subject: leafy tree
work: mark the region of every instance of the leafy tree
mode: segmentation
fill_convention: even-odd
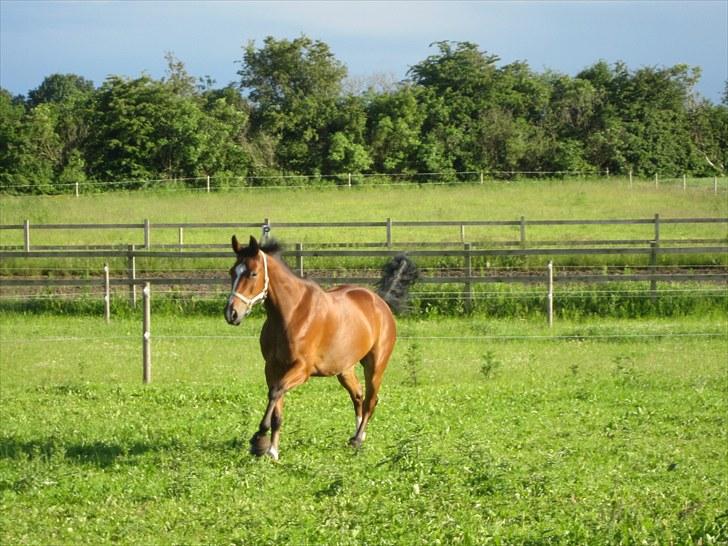
[[[54,74],[45,78],[39,86],[28,93],[28,103],[30,107],[34,107],[44,103],[64,103],[72,101],[80,95],[87,96],[94,91],[94,87],[93,82],[75,74]]]
[[[247,91],[254,108],[252,119],[254,130],[272,135],[276,142],[276,156],[281,167],[294,172],[307,173],[321,172],[329,146],[329,127],[337,116],[337,101],[341,94],[342,82],[347,70],[333,55],[325,43],[302,36],[293,40],[277,40],[272,37],[267,37],[262,48],[257,49],[251,40],[246,47],[241,69],[238,73],[241,78],[241,88]]]
[[[168,86],[147,76],[134,79],[110,76],[97,92],[91,115],[91,131],[87,152],[89,167],[96,178],[108,180],[132,180],[162,178],[192,177],[199,174],[198,163],[201,153],[201,138],[202,112],[194,100],[178,95]]]
[[[425,115],[418,103],[417,93],[411,85],[405,85],[395,91],[373,95],[367,107],[367,138],[375,172],[391,173],[416,173],[416,161],[418,150],[421,144],[421,131]]]

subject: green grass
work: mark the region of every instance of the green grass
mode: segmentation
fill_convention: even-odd
[[[725,544],[728,539],[728,381],[725,315],[685,317],[680,319],[559,321],[552,332],[540,320],[400,319],[400,340],[384,380],[381,400],[364,448],[356,453],[345,445],[354,425],[348,397],[334,379],[316,379],[288,394],[280,463],[253,459],[246,447],[265,406],[265,388],[256,337],[262,321],[256,317],[235,330],[218,318],[157,313],[153,317],[153,385],[141,386],[141,327],[138,317],[114,318],[109,326],[97,317],[1,314],[0,409],[0,544],[286,544],[514,544]]]

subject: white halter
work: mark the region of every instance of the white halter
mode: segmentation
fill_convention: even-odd
[[[233,286],[233,290],[230,297],[230,303],[232,303],[233,298],[236,297],[242,301],[246,306],[245,317],[251,312],[253,307],[256,303],[264,301],[266,299],[269,286],[269,281],[267,256],[263,251],[261,253],[263,257],[264,269],[264,286],[261,292],[249,298],[244,295],[239,293],[235,289],[239,280],[240,276],[237,277]]]

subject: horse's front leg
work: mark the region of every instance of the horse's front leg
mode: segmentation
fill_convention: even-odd
[[[279,451],[280,431],[282,423],[283,407],[283,397],[287,391],[305,382],[309,377],[304,364],[300,361],[296,361],[279,379],[275,373],[272,366],[266,366],[266,375],[269,386],[268,404],[258,430],[251,439],[251,453],[257,456],[268,455],[277,460]],[[267,437],[270,430],[271,438]]]

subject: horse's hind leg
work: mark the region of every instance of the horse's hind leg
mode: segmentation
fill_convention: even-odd
[[[350,444],[354,447],[360,447],[366,436],[366,428],[372,416],[378,401],[378,393],[391,351],[391,346],[388,350],[377,353],[373,351],[366,356],[361,361],[364,367],[364,371],[366,388],[366,393],[363,404],[362,419],[359,425],[355,436],[350,440]]]
[[[363,395],[361,387],[353,367],[350,369],[336,376],[343,387],[346,389],[350,396],[354,407],[355,415],[355,427],[354,434],[355,436],[362,420]]]

